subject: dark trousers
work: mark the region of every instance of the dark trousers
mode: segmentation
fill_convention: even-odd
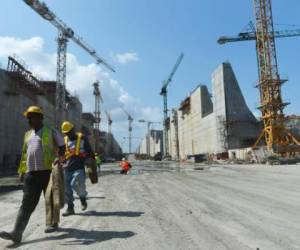
[[[129,170],[122,169],[120,172],[120,174],[125,174],[126,175],[128,171]]]
[[[42,190],[45,195],[46,190],[49,180],[51,172],[49,169],[44,171],[35,171],[26,173],[24,177],[23,194],[22,204],[19,210],[17,219],[15,227],[16,230],[24,231],[25,228],[29,220],[31,215],[35,209],[39,201]]]

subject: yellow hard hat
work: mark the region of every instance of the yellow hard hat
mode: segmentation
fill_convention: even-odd
[[[66,121],[62,123],[61,128],[61,132],[65,134],[66,133],[70,132],[74,127],[74,126],[71,122],[67,121]]]
[[[29,113],[34,113],[43,114],[43,112],[41,108],[37,106],[32,106],[28,107],[28,109],[24,112],[23,113],[23,114],[26,118]]]

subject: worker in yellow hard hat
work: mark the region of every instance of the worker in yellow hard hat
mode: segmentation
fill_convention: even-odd
[[[91,147],[86,137],[81,133],[76,133],[74,126],[70,121],[64,121],[61,126],[61,132],[65,135],[64,139],[65,143],[65,156],[66,160],[64,164],[65,191],[65,201],[67,204],[67,208],[63,216],[67,216],[75,214],[74,207],[74,201],[73,190],[76,192],[80,199],[82,212],[87,209],[87,194],[85,182],[86,178],[85,170],[86,160],[94,157]]]
[[[56,151],[62,158],[65,149],[64,145],[64,141],[60,133],[53,128],[43,124],[43,112],[41,108],[37,106],[30,106],[23,114],[27,119],[31,129],[25,133],[21,159],[18,170],[20,181],[24,182],[22,204],[19,210],[15,223],[14,229],[10,232],[6,232],[4,231],[0,232],[0,237],[4,239],[13,241],[14,243],[18,243],[22,240],[22,236],[31,215],[35,209],[39,201],[42,190],[45,194],[47,188],[52,168],[52,164],[56,156]],[[47,225],[45,232],[51,232],[56,230],[58,226],[56,222],[55,224]]]

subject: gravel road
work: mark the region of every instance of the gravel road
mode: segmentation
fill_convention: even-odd
[[[11,245],[11,243],[0,239],[0,249],[14,248],[18,249],[43,250],[50,249],[93,249],[118,250],[168,249],[239,250],[248,249],[257,250],[293,250],[300,249],[300,166],[271,166],[247,165],[237,166],[231,165],[197,166],[190,164],[142,162],[135,162],[132,172],[126,176],[117,174],[118,166],[113,164],[103,165],[104,176],[100,177],[100,184],[92,185],[88,181],[88,211],[80,212],[80,201],[76,200],[76,215],[61,219],[60,231],[50,234],[44,234],[44,206],[42,198],[28,225],[24,234],[23,243],[18,246]],[[21,190],[0,194],[0,230],[8,230],[12,228],[22,195]]]

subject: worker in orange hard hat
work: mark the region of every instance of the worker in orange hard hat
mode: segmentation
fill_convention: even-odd
[[[81,203],[81,208],[83,211],[87,209],[87,194],[85,182],[86,178],[85,169],[86,160],[94,157],[91,147],[86,137],[81,133],[76,133],[74,126],[70,121],[64,121],[61,126],[61,132],[65,135],[64,139],[65,143],[65,155],[66,161],[64,164],[65,191],[65,201],[68,206],[63,216],[67,216],[75,214],[74,207],[74,203],[73,190],[76,192],[80,199]]]
[[[14,229],[10,232],[6,232],[4,231],[0,232],[0,237],[7,240],[11,240],[15,243],[21,242],[23,233],[27,225],[31,215],[35,209],[39,201],[42,190],[45,194],[47,188],[52,168],[52,164],[57,154],[62,157],[64,154],[64,142],[60,133],[50,126],[44,125],[43,120],[43,112],[41,108],[37,106],[30,106],[23,114],[27,119],[31,129],[25,133],[21,159],[18,170],[20,181],[24,182],[22,204],[19,210],[15,223]],[[45,232],[51,232],[56,230],[58,226],[56,223],[52,225],[47,225]]]

